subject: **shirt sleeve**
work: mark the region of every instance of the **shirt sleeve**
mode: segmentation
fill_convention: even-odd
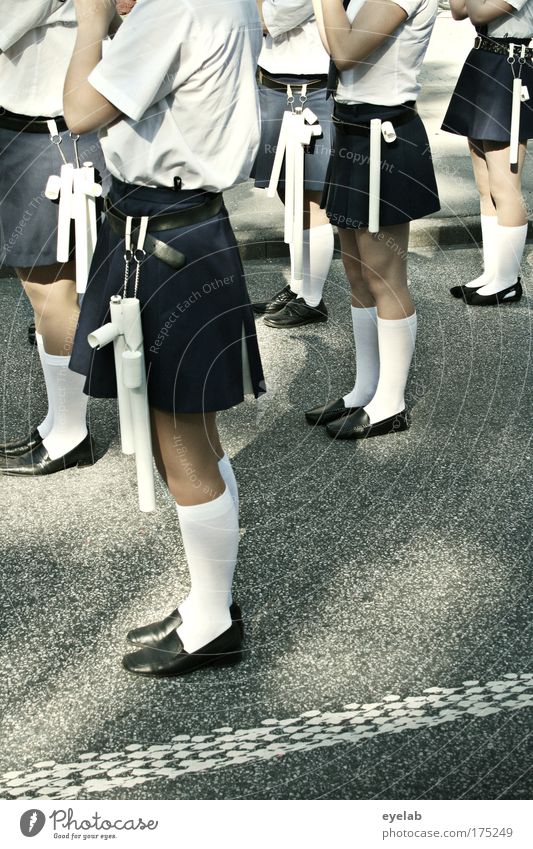
[[[113,40],[109,43],[101,60],[88,77],[91,85],[127,117],[139,121],[148,109],[178,87],[190,71],[191,59],[194,54],[193,37],[194,23],[184,4],[179,4],[174,0],[161,4],[160,0],[145,0],[136,5],[124,21]]]
[[[506,0],[507,4],[511,6],[517,11],[521,10],[526,4],[527,4],[528,0]],[[511,14],[513,13],[508,13]]]
[[[5,51],[14,45],[25,35],[32,30],[54,21],[56,15],[61,19],[63,11],[71,6],[72,0],[63,1],[59,0],[23,0],[0,0],[0,15],[1,19],[0,34],[0,50]],[[75,13],[72,5],[71,14],[71,20],[75,21]]]
[[[408,18],[411,18],[424,4],[425,0],[392,0],[395,4],[400,6],[406,13]]]
[[[264,0],[262,7],[263,17],[270,35],[275,38],[288,32],[300,26],[314,16],[312,0]]]

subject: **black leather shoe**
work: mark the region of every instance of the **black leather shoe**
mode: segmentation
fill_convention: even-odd
[[[34,448],[30,451],[18,457],[0,459],[0,474],[11,476],[32,476],[47,475],[73,467],[91,465],[95,463],[95,447],[91,436],[88,433],[84,440],[72,450],[60,458],[52,460],[49,455],[43,443]]]
[[[346,408],[343,398],[341,398],[322,406],[318,406],[305,412],[306,420],[311,424],[325,425],[333,421],[349,415],[360,409],[359,407],[353,408]]]
[[[123,657],[123,665],[126,670],[135,674],[162,676],[177,676],[187,674],[203,667],[231,665],[239,662],[242,658],[242,639],[240,629],[237,623],[233,622],[229,629],[224,632],[199,650],[191,653],[186,652],[176,631],[172,630],[169,634],[151,646],[147,646]]]
[[[317,322],[327,322],[328,312],[323,300],[315,307],[308,306],[303,298],[298,297],[291,301],[281,310],[273,315],[265,315],[264,322],[268,327],[283,328],[291,328]]]
[[[177,607],[173,612],[163,619],[150,624],[132,630],[126,635],[126,640],[134,645],[145,646],[152,646],[165,637],[173,630],[176,630],[182,623],[182,618]],[[244,635],[244,630],[242,618],[242,612],[238,604],[234,602],[231,606],[229,611],[232,621],[237,623],[240,629],[241,635],[241,639]]]
[[[297,296],[291,289],[289,285],[287,285],[272,297],[271,301],[266,302],[260,302],[252,303],[252,309],[257,314],[267,314],[271,315],[276,313],[285,307],[287,303],[295,299]]]
[[[449,290],[453,297],[464,300],[468,303],[471,297],[483,284],[479,286],[475,287],[470,287],[463,285],[458,285],[453,287]]]
[[[468,303],[475,306],[484,305],[500,305],[508,303],[521,301],[523,291],[520,278],[518,278],[516,283],[497,293],[490,295],[482,295],[476,292],[468,299]]]
[[[35,322],[33,321],[29,323],[28,330],[28,340],[31,345],[36,345],[36,331]]]
[[[337,420],[327,425],[326,430],[331,437],[341,439],[364,439],[369,437],[389,434],[407,430],[409,425],[405,409],[393,416],[376,423],[372,424],[364,408],[360,408],[357,412]]]
[[[43,440],[37,428],[32,433],[18,440],[7,443],[0,444],[0,458],[17,457],[41,445]]]

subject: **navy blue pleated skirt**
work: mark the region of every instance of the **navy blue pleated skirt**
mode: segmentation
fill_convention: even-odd
[[[218,214],[206,221],[177,229],[158,232],[153,235],[185,255],[187,264],[178,271],[151,255],[142,262],[138,295],[141,304],[149,402],[152,407],[176,413],[201,413],[227,409],[243,401],[245,391],[253,391],[256,397],[266,390],[253,317],[240,256],[225,206]],[[85,390],[89,395],[102,398],[117,396],[112,344],[94,352],[87,343],[87,336],[109,320],[109,302],[112,295],[122,294],[125,268],[124,239],[113,231],[106,218],[99,234],[87,291],[83,299],[70,367],[87,377]],[[109,197],[113,206],[123,214],[137,217],[168,214],[203,203],[210,196],[200,190],[176,192],[170,189],[130,186],[113,179]],[[128,295],[133,296],[134,273],[131,269],[128,285]]]
[[[326,100],[326,87],[309,90],[305,103],[301,103],[297,93],[295,97],[294,107],[304,106],[310,108],[318,118],[322,129],[322,136],[313,138],[305,153],[304,162],[304,171],[305,189],[309,191],[322,191],[328,166],[332,143],[332,113],[333,103],[332,99]],[[259,84],[259,96],[261,111],[261,139],[258,153],[251,175],[255,180],[255,187],[266,188],[269,184],[284,112],[290,109],[285,92],[274,90]],[[284,84],[292,84],[297,87],[314,78],[267,74]],[[283,165],[279,185],[283,189],[284,181],[284,167]]]
[[[19,132],[0,127],[0,264],[21,268],[54,265],[57,261],[57,239],[58,205],[45,197],[45,189],[49,176],[60,173],[62,161],[56,145],[51,142],[47,134]],[[109,181],[101,148],[96,134],[91,133],[80,137],[78,144],[80,162],[91,161],[99,172],[106,192]],[[67,161],[74,162],[74,148],[68,133],[63,131],[61,147]]]
[[[509,143],[511,118],[513,78],[519,71],[523,84],[527,86],[531,100],[521,103],[520,128],[519,138],[522,142],[533,137],[533,64],[529,61],[520,66],[517,60],[512,67],[505,56],[478,49],[472,49],[465,62],[443,121],[442,130],[474,139]]]
[[[387,106],[364,104],[353,105],[336,103],[334,113],[335,137],[322,200],[322,204],[332,224],[344,229],[368,228],[369,200],[370,133],[352,134],[343,124],[367,125],[373,117],[392,122],[397,139],[391,143],[382,142],[381,192],[380,199],[380,227],[386,227],[408,222],[438,211],[440,206],[429,141],[422,121],[411,105]],[[413,116],[406,122],[395,125],[395,120],[405,116],[407,109]]]

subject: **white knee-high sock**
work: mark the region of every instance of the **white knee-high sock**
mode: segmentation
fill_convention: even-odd
[[[81,443],[87,434],[86,414],[88,398],[83,392],[85,380],[83,376],[69,370],[70,357],[51,355],[45,352],[46,372],[52,387],[53,415],[53,427],[43,441],[46,449],[52,459],[56,459],[64,455]]]
[[[496,243],[498,222],[497,224],[497,215],[491,216],[481,214],[482,245],[483,255],[483,272],[480,276],[465,285],[470,288],[477,288],[490,282],[493,278],[495,270],[497,247]]]
[[[300,292],[300,284],[296,284],[294,277],[294,262],[293,249],[292,244],[289,244],[290,262],[290,288],[293,293],[299,296]]]
[[[410,366],[415,347],[417,327],[417,315],[415,313],[407,318],[396,320],[385,320],[377,317],[380,369],[379,380],[375,395],[370,403],[365,406],[365,410],[370,419],[371,423],[375,423],[401,412],[405,407],[404,393]]]
[[[220,473],[233,500],[238,518],[239,512],[239,499],[238,486],[232,465],[226,452],[218,463]],[[183,618],[183,613],[185,608],[188,603],[188,596],[181,604],[179,608],[180,613]],[[228,598],[227,603],[229,608],[233,602],[233,598],[231,590],[228,593]]]
[[[48,408],[46,418],[36,427],[43,439],[49,435],[53,425],[53,381],[48,373],[49,369],[46,360],[43,338],[41,334],[36,333],[36,340],[38,353],[44,378],[47,396]]]
[[[515,284],[519,275],[521,262],[527,236],[528,225],[526,224],[516,227],[503,226],[498,224],[496,238],[496,253],[495,270],[492,280],[478,290],[478,294],[485,295],[495,294]]]
[[[356,380],[353,389],[343,399],[346,407],[354,407],[363,406],[371,401],[375,394],[378,383],[380,366],[379,361],[378,333],[377,326],[377,307],[361,308],[356,308],[352,306],[351,310],[356,356]]]
[[[238,551],[239,539],[239,528],[237,511],[232,497],[227,486],[224,493],[212,501],[200,505],[188,506],[176,505],[191,581],[191,590],[185,604],[179,607],[183,622],[177,630],[186,651],[193,652],[204,646],[231,626],[228,599],[231,589]]]
[[[332,226],[329,223],[303,231],[303,280],[300,295],[309,306],[316,307],[322,299],[323,289],[328,276],[333,256],[334,246],[334,236]]]
[[[231,462],[227,454],[225,453],[218,463],[220,473],[233,499],[237,512],[239,511],[239,501],[238,486]]]

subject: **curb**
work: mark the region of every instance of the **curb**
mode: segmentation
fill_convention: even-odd
[[[472,247],[479,248],[481,244],[481,227],[479,214],[461,218],[457,217],[428,219],[424,221],[414,221],[411,226],[409,249],[448,247]],[[263,260],[289,256],[288,246],[284,242],[282,228],[264,228],[259,239],[257,230],[235,228],[235,234],[243,260]],[[529,222],[528,239],[533,237],[533,223]],[[335,233],[335,248],[339,249],[338,235]]]
[[[479,215],[462,217],[434,218],[412,222],[408,249],[450,247],[481,247],[481,228]],[[234,230],[242,259],[246,261],[265,260],[289,256],[288,246],[284,243],[283,230],[279,227],[264,228],[260,231],[252,228],[247,229],[236,226]],[[7,278],[15,276],[13,270],[3,266],[0,270],[0,278]],[[528,239],[533,238],[533,222],[529,222]],[[338,234],[335,234],[335,248],[339,250]]]

